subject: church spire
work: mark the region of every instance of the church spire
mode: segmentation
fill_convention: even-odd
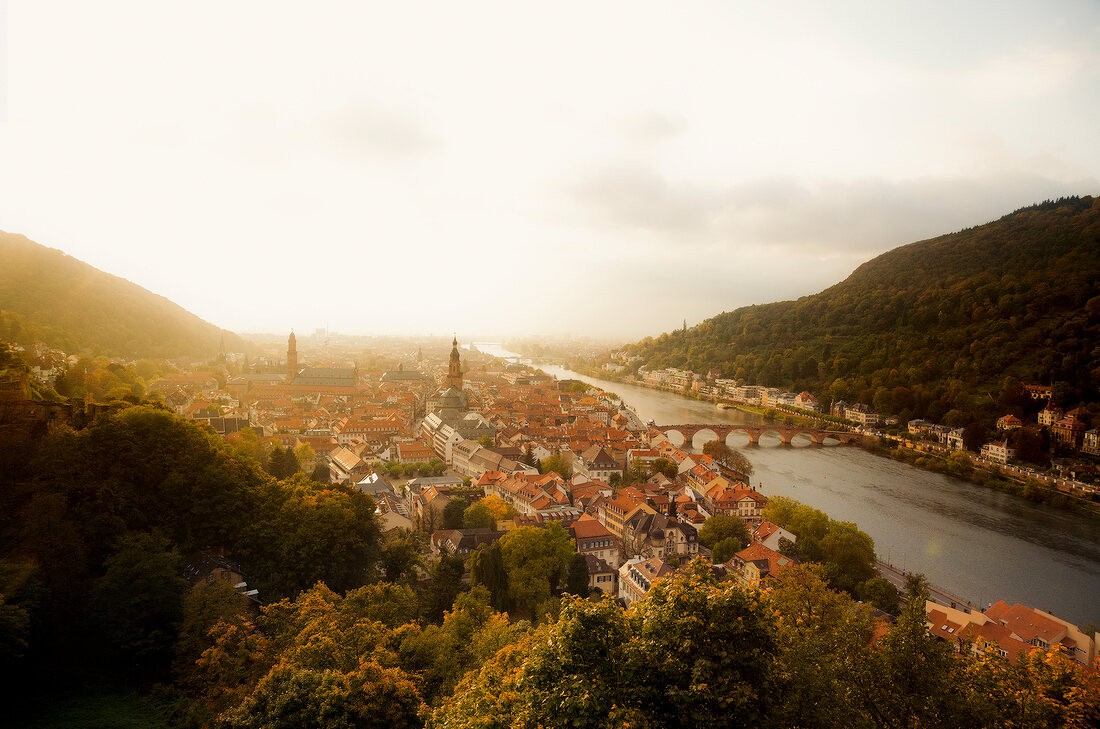
[[[457,335],[453,340],[453,346],[450,358],[447,380],[448,387],[454,387],[460,390],[462,389],[462,371],[460,355],[457,343]]]
[[[287,362],[287,373],[286,382],[289,384],[293,382],[298,372],[296,344],[296,338],[292,328],[288,339]]]

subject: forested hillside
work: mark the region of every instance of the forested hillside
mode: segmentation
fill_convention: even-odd
[[[103,272],[60,251],[42,246],[20,235],[0,232],[0,340],[24,343],[40,341],[67,352],[88,350],[92,353],[136,358],[213,357],[218,351],[222,330],[190,313],[174,303],[126,280]],[[236,335],[225,331],[226,347],[231,351],[242,351],[245,343]]]
[[[713,369],[746,382],[814,392],[825,399],[877,400],[888,411],[927,409],[934,391],[1001,392],[1006,375],[1031,383],[1060,383],[1069,400],[1094,399],[1100,369],[1100,198],[1074,197],[1023,208],[992,223],[897,248],[860,266],[844,281],[820,293],[793,301],[745,307],[713,317],[693,328],[664,334],[625,348],[649,368],[682,367],[701,373]],[[894,389],[900,387],[901,402],[893,403]]]

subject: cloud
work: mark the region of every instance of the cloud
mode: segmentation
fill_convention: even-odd
[[[355,106],[345,108],[329,116],[322,121],[318,130],[323,139],[339,151],[353,155],[360,160],[373,161],[393,161],[430,156],[442,148],[442,141],[429,132],[417,117],[405,112],[368,103],[362,103]]]
[[[682,117],[658,112],[645,112],[620,118],[615,125],[615,130],[620,136],[625,137],[632,141],[644,144],[650,144],[679,136],[685,132],[688,126],[686,121]]]
[[[569,216],[579,224],[672,250],[696,247],[737,254],[755,251],[860,259],[904,244],[987,222],[1028,204],[1057,196],[1097,193],[1097,179],[1059,180],[1029,172],[994,172],[978,177],[929,177],[897,181],[869,178],[847,181],[825,180],[809,181],[792,177],[755,178],[724,186],[669,179],[653,168],[627,164],[609,166],[575,178],[560,187]]]

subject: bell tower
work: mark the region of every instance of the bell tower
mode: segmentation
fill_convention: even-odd
[[[297,374],[298,368],[296,345],[296,338],[293,329],[289,336],[288,342],[287,359],[287,375],[286,382],[289,384],[293,382]]]
[[[453,347],[451,352],[447,380],[448,387],[454,387],[461,391],[463,383],[462,370],[457,340],[456,336],[453,341]]]

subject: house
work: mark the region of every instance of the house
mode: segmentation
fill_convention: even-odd
[[[436,456],[430,445],[422,440],[407,442],[402,442],[397,444],[397,460],[402,463],[426,463],[432,460]]]
[[[877,425],[880,421],[880,415],[865,404],[859,403],[848,407],[845,411],[844,416],[848,419],[864,425]]]
[[[737,553],[727,564],[727,568],[740,584],[751,587],[758,587],[761,581],[777,573],[787,566],[799,563],[795,559],[786,557],[762,544],[755,543]]]
[[[1081,450],[1086,453],[1100,456],[1100,432],[1096,429],[1090,429],[1084,433],[1082,446]]]
[[[576,542],[576,549],[578,553],[596,557],[610,565],[613,569],[617,569],[620,564],[619,550],[615,537],[607,528],[591,515],[585,514],[572,523],[569,529]]]
[[[680,522],[661,514],[636,511],[624,524],[622,538],[626,553],[635,556],[656,557],[668,560],[674,557],[686,562],[699,553],[698,533],[692,525]]]
[[[591,478],[611,483],[612,474],[617,474],[620,478],[623,474],[623,469],[613,456],[603,446],[593,445],[581,453],[574,461],[574,470]]]
[[[1006,440],[988,442],[982,446],[980,453],[982,457],[990,461],[1004,465],[1010,460],[1013,460],[1016,456],[1016,450],[1009,447]]]
[[[784,539],[792,543],[797,542],[797,537],[792,533],[766,520],[761,520],[753,529],[751,535],[753,541],[762,544],[770,549],[778,552],[780,548],[780,541]]]
[[[639,558],[630,559],[619,568],[619,597],[628,605],[645,597],[651,587],[661,578],[673,572],[673,568],[660,558],[655,557],[648,559]]]
[[[807,391],[803,391],[796,396],[794,400],[794,406],[801,409],[813,411],[817,411],[819,408],[819,403],[817,398],[811,393]]]
[[[521,516],[532,516],[542,513],[557,512],[576,509],[570,504],[568,488],[559,474],[551,472],[546,474],[511,473],[502,479],[495,477],[480,479],[476,483],[482,487],[486,495],[497,495],[507,504],[512,505]]]
[[[1041,648],[1056,651],[1070,659],[1087,666],[1092,666],[1097,657],[1096,639],[1081,632],[1077,626],[1043,611],[1027,607],[1021,604],[1009,605],[1002,599],[984,611],[986,617],[1010,629],[1013,635],[1026,643]]]
[[[1007,414],[996,420],[996,425],[997,429],[1006,431],[1016,429],[1022,427],[1023,423],[1019,418],[1011,414]]]
[[[1028,395],[1034,400],[1045,400],[1049,401],[1051,397],[1052,391],[1050,386],[1032,385],[1025,385],[1024,388]]]
[[[997,622],[988,619],[980,612],[969,612],[942,606],[930,601],[926,601],[926,627],[932,636],[944,641],[951,643],[956,653],[960,653],[965,649],[975,656],[998,655],[1014,664],[1018,661],[1020,654],[1036,649],[1013,634],[1011,630]]]
[[[656,513],[655,509],[646,503],[645,494],[632,487],[629,487],[620,491],[614,498],[601,502],[596,516],[615,537],[621,539],[623,535],[623,530],[626,520],[639,510],[649,513]]]
[[[589,586],[590,592],[598,589],[601,594],[618,595],[618,570],[604,560],[592,554],[585,554],[589,575]]]
[[[439,530],[433,532],[431,542],[432,553],[436,556],[445,553],[452,556],[467,557],[479,547],[485,544],[490,544],[500,539],[507,532],[486,528],[477,528],[475,529]]]
[[[1043,611],[1027,607],[1021,604],[1009,605],[1003,601],[999,601],[982,612],[957,610],[926,601],[929,631],[936,637],[953,642],[958,652],[964,644],[971,643],[971,651],[977,655],[996,653],[1015,663],[1020,653],[1036,649],[1053,651],[1084,666],[1093,666],[1097,658],[1096,638],[1084,633],[1075,625]]]
[[[1057,443],[1074,450],[1080,450],[1083,443],[1084,435],[1088,428],[1086,423],[1074,416],[1070,415],[1056,422],[1052,427],[1053,438]]]
[[[767,498],[754,489],[742,486],[724,490],[713,498],[714,513],[729,516],[737,516],[751,524],[759,522],[762,517],[762,512],[767,503]]]
[[[1038,424],[1045,426],[1052,426],[1063,417],[1063,411],[1058,405],[1048,404],[1045,408],[1038,413]]]

